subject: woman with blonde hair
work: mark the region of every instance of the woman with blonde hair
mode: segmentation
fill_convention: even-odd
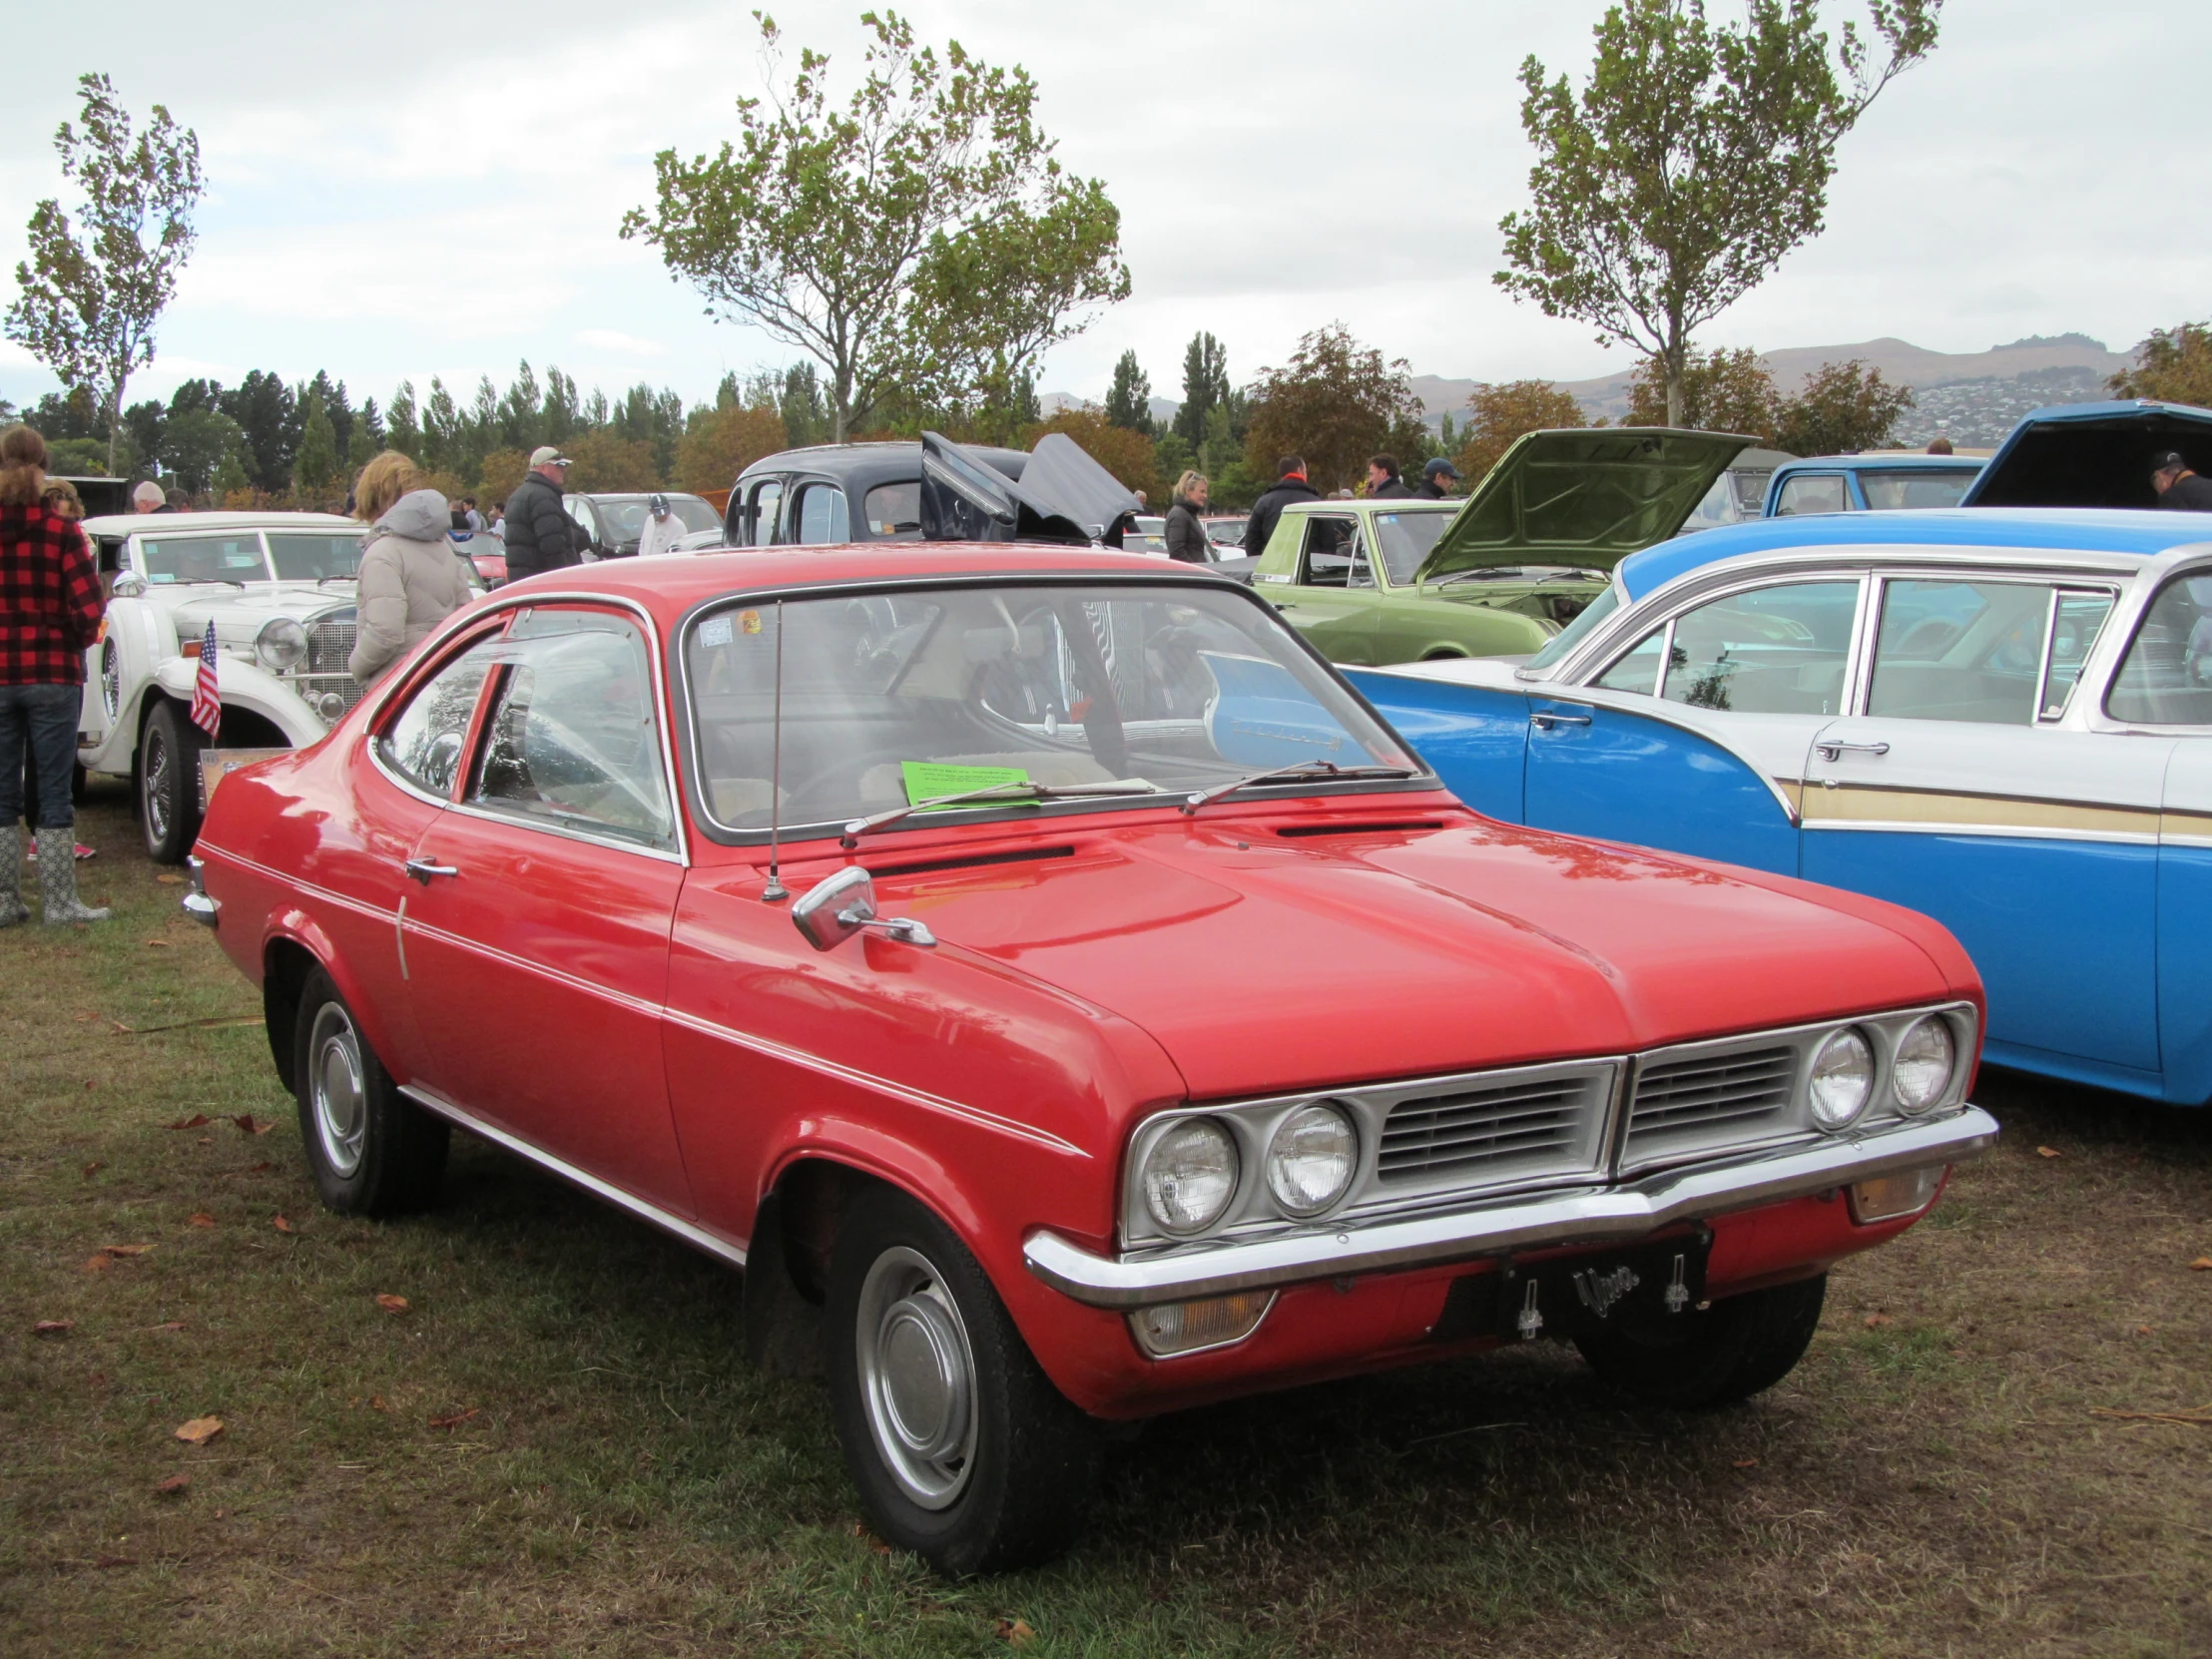
[[[1206,509],[1210,487],[1208,477],[1194,470],[1185,470],[1174,485],[1174,501],[1166,518],[1165,538],[1170,559],[1202,565],[1211,562],[1209,539],[1199,516]]]
[[[0,928],[29,919],[21,894],[21,816],[26,749],[35,761],[38,776],[36,820],[32,827],[47,925],[102,920],[110,911],[82,904],[76,885],[71,788],[85,675],[84,656],[97,634],[105,603],[94,560],[78,526],[46,503],[48,450],[40,433],[18,424],[0,433]]]
[[[357,681],[368,685],[473,596],[465,566],[446,538],[451,514],[445,496],[425,486],[419,470],[407,456],[388,449],[369,459],[354,483],[355,516],[371,526],[357,574],[357,634],[347,667]]]

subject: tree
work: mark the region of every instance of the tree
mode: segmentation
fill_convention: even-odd
[[[789,446],[784,421],[773,409],[731,405],[702,412],[691,424],[679,444],[673,481],[679,488],[697,492],[730,488],[750,463]]]
[[[1632,375],[1629,425],[1665,425],[1749,435],[1772,447],[1776,442],[1782,415],[1781,400],[1771,374],[1754,348],[1686,353],[1676,389],[1678,401],[1671,412],[1665,370],[1657,359],[1647,358]]]
[[[1126,291],[1115,215],[1099,183],[1062,177],[1032,119],[1038,89],[1023,69],[985,66],[952,41],[941,60],[896,13],[867,13],[866,75],[841,110],[830,104],[827,57],[803,47],[795,75],[784,75],[779,28],[757,11],[769,98],[738,101],[739,143],[685,163],[671,150],[656,156],[657,208],[627,213],[620,234],[658,247],[671,274],[688,279],[706,297],[708,313],[751,323],[824,365],[832,440],[841,441],[888,392],[926,398],[948,384],[969,392],[1009,385],[1044,343],[1076,325],[1070,311]],[[917,303],[917,284],[940,303]]]
[[[1133,348],[1125,350],[1117,362],[1104,406],[1106,418],[1112,424],[1149,437],[1156,436],[1150,409],[1151,386]]]
[[[1597,53],[1589,83],[1577,100],[1563,75],[1553,82],[1533,54],[1522,64],[1522,125],[1538,155],[1529,177],[1531,206],[1502,219],[1508,269],[1495,273],[1496,283],[1553,315],[1592,323],[1602,344],[1623,343],[1660,363],[1669,425],[1683,424],[1683,380],[1693,334],[1771,274],[1786,254],[1822,230],[1837,146],[1891,80],[1935,49],[1941,0],[1870,0],[1872,26],[1889,54],[1878,68],[1856,26],[1845,23],[1834,60],[1814,0],[1748,0],[1744,29],[1709,27],[1702,0],[1620,0],[1596,27]]]
[[[216,410],[196,407],[172,415],[167,424],[162,458],[183,489],[196,496],[215,488],[218,474],[227,463],[238,470],[238,489],[248,487],[244,464],[247,451],[246,434],[234,419]]]
[[[334,428],[319,393],[310,385],[305,396],[306,409],[301,438],[293,465],[294,485],[303,490],[321,490],[340,473],[340,454]]]
[[[1182,382],[1183,400],[1173,420],[1174,429],[1196,451],[1204,445],[1207,417],[1214,407],[1231,399],[1225,346],[1209,332],[1196,333],[1186,349]]]
[[[1158,466],[1155,444],[1150,436],[1111,422],[1103,412],[1089,408],[1063,409],[1049,419],[1034,423],[1018,436],[1023,447],[1030,448],[1046,433],[1064,432],[1128,489],[1144,492],[1156,509],[1163,498],[1163,484],[1172,485],[1173,475],[1163,480]]]
[[[2154,330],[2137,349],[2135,365],[2112,376],[2107,384],[2114,397],[2147,398],[2212,408],[2212,323],[2183,322],[2168,330]]]
[[[660,488],[662,481],[655,462],[653,447],[648,440],[623,438],[608,428],[585,432],[562,444],[574,463],[568,478],[568,488],[579,491],[624,492],[649,491]]]
[[[511,448],[490,450],[483,458],[479,469],[478,492],[486,506],[493,502],[503,503],[521,483],[528,472],[528,451]]]
[[[80,242],[58,200],[39,202],[26,228],[32,260],[17,266],[18,297],[5,314],[5,330],[67,384],[92,389],[104,414],[111,472],[120,431],[123,391],[133,371],[154,361],[154,328],[197,239],[191,216],[204,190],[196,134],[177,127],[163,105],[152,106],[152,120],[134,142],[132,123],[105,75],[80,77],[82,135],[65,121],[54,135],[64,178],[77,184],[84,201],[79,216],[87,236]]]
[[[293,392],[278,375],[254,369],[235,387],[220,392],[219,408],[239,423],[246,435],[248,453],[244,458],[252,488],[274,493],[284,489],[289,481],[293,456],[298,439],[298,406]]]
[[[1273,478],[1276,459],[1293,452],[1306,457],[1311,483],[1325,493],[1363,478],[1369,454],[1393,447],[1411,449],[1418,441],[1422,410],[1410,387],[1405,359],[1384,360],[1379,349],[1362,346],[1341,321],[1306,335],[1287,366],[1264,369],[1252,390],[1253,408],[1246,438],[1246,461],[1260,477]]]
[[[1774,446],[1799,455],[1838,454],[1883,447],[1890,442],[1898,418],[1916,401],[1912,388],[1888,383],[1878,369],[1869,369],[1860,358],[1824,364],[1809,377],[1797,393],[1782,404]]]
[[[1515,441],[1530,431],[1588,426],[1588,418],[1571,392],[1545,380],[1526,379],[1511,382],[1478,384],[1468,400],[1468,422],[1452,462],[1464,479],[1480,480]]]

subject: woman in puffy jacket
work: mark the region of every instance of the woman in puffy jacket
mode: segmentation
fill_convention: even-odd
[[[409,649],[474,596],[463,562],[446,539],[452,513],[443,495],[421,485],[421,475],[408,457],[389,449],[373,457],[362,469],[354,488],[355,515],[372,526],[357,573],[357,640],[348,661],[349,672],[364,685],[372,683]]]
[[[1170,559],[1204,565],[1211,560],[1209,540],[1200,516],[1205,511],[1209,497],[1209,480],[1197,471],[1187,470],[1176,480],[1173,503],[1165,522],[1165,538]]]

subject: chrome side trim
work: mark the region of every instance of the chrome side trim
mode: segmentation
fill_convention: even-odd
[[[427,1090],[416,1086],[400,1085],[400,1092],[416,1104],[463,1129],[533,1163],[552,1174],[666,1232],[685,1243],[740,1269],[746,1266],[748,1247],[727,1241],[636,1196],[596,1178]]]
[[[1970,1105],[1944,1120],[1911,1123],[1788,1152],[1681,1167],[1624,1188],[1587,1190],[1406,1220],[1133,1258],[1099,1256],[1044,1228],[1024,1238],[1024,1263],[1038,1279],[1085,1305],[1118,1311],[1342,1277],[1479,1259],[1512,1250],[1632,1241],[1668,1225],[1800,1197],[1902,1170],[1974,1158],[1994,1145],[1999,1127],[1988,1114]]]

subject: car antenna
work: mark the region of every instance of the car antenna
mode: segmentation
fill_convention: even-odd
[[[790,891],[781,880],[779,866],[781,740],[781,713],[783,682],[784,627],[784,602],[779,599],[776,603],[776,637],[772,731],[771,832],[768,882],[761,896],[764,902],[777,903],[789,897]]]

